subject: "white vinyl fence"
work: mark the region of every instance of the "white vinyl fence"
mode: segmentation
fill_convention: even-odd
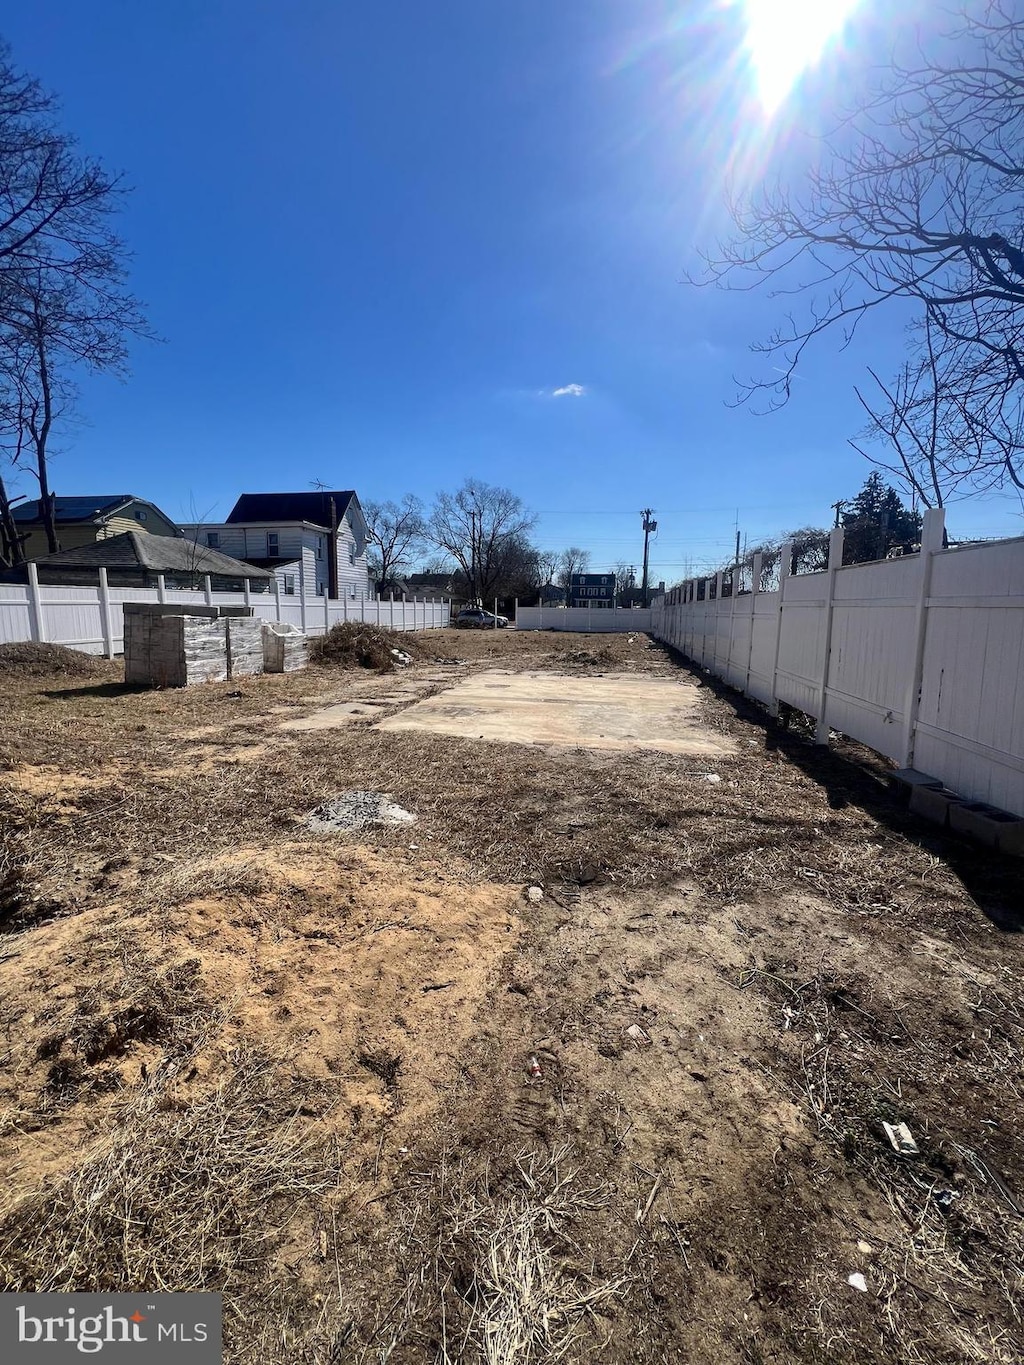
[[[652,628],[651,608],[587,608],[549,607],[516,607],[515,629],[524,630],[542,629],[589,633],[606,633],[634,631],[649,632]]]
[[[778,591],[723,594],[728,575],[683,584],[652,603],[652,633],[716,675],[775,710],[782,701],[816,718],[818,742],[827,743],[830,728],[848,735],[896,761],[934,776],[959,794],[1024,816],[1024,538],[942,550],[943,512],[926,512],[921,554],[842,568],[842,530],[833,531],[827,571],[803,575],[788,574],[790,547],[783,548],[781,585]],[[755,556],[753,582],[759,584],[761,567]]]
[[[161,575],[156,589],[108,587],[105,571],[101,569],[99,587],[68,587],[38,583],[34,566],[29,565],[29,585],[0,585],[0,643],[23,641],[47,641],[110,657],[123,651],[123,603],[130,602],[251,606],[257,618],[294,624],[310,635],[323,634],[329,627],[344,621],[363,621],[398,630],[420,630],[448,626],[450,618],[450,602],[443,600],[344,599],[283,595],[278,581],[269,592],[250,592],[248,584],[243,592],[212,592],[207,577],[205,590],[165,589]]]

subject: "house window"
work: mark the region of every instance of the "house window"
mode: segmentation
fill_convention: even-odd
[[[318,596],[324,595],[324,586],[322,582],[317,582],[316,592]]]
[[[271,558],[279,556],[279,538],[278,533],[272,533],[268,532],[266,537],[267,545],[267,556]]]
[[[351,566],[355,566],[357,557],[355,542],[349,544],[349,562]]]
[[[292,574],[286,574],[284,577],[284,591],[285,595],[295,595],[295,576]]]
[[[206,535],[206,540],[208,548],[219,548],[219,533],[210,531]]]
[[[323,537],[318,537],[316,555],[317,559],[322,559],[323,555]]]
[[[145,522],[148,518],[148,514],[146,510],[137,508],[134,514],[136,520],[140,522]]]

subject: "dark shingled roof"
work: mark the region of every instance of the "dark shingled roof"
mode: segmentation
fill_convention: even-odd
[[[33,561],[40,567],[59,567],[97,569],[102,566],[108,569],[139,567],[153,573],[195,573],[235,578],[270,579],[273,575],[265,570],[235,559],[216,550],[183,538],[130,531],[83,546],[62,551],[51,555],[34,557]]]
[[[330,499],[335,501],[337,519],[340,523],[355,495],[353,490],[339,491],[320,490],[300,493],[254,493],[241,495],[226,520],[227,524],[257,522],[286,522],[305,521],[318,526],[329,527],[331,523]]]
[[[59,497],[55,499],[56,522],[65,524],[92,520],[102,514],[110,514],[119,507],[137,499],[131,494],[112,495],[90,495]],[[18,505],[12,509],[15,521],[21,523],[42,521],[41,500],[35,499]]]

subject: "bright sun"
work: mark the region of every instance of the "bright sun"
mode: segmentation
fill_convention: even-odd
[[[746,14],[746,42],[756,79],[759,99],[766,113],[771,115],[780,107],[803,72],[818,61],[830,40],[838,35],[859,0],[743,0]]]

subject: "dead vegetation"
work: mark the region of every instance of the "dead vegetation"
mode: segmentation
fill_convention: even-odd
[[[417,647],[413,636],[408,644],[398,642],[408,639],[404,634],[361,622],[343,622],[334,626],[325,634],[313,638],[310,643],[310,661],[323,667],[364,668],[382,672],[393,672],[397,666],[393,650],[400,649],[411,654]]]
[[[342,731],[279,732],[276,721],[333,700],[373,698],[391,706],[437,658],[537,669],[579,672],[677,667],[645,638],[432,631],[399,682],[346,665],[168,694],[120,691],[108,675],[11,675],[0,755],[0,886],[7,913],[0,963],[0,1151],[9,1179],[0,1207],[0,1274],[5,1288],[112,1288],[123,1284],[224,1289],[229,1361],[517,1365],[547,1360],[734,1365],[940,1365],[1024,1359],[1019,1303],[1024,1286],[1020,970],[1012,928],[1019,913],[1019,867],[933,833],[892,802],[881,763],[842,741],[828,754],[703,685],[704,722],[739,741],[736,758],[544,751],[355,725]],[[419,818],[414,828],[311,837],[303,818],[340,787],[388,791]],[[887,1144],[881,1122],[907,1121],[921,1155],[903,1159]],[[540,904],[525,901],[524,883],[544,887]]]

